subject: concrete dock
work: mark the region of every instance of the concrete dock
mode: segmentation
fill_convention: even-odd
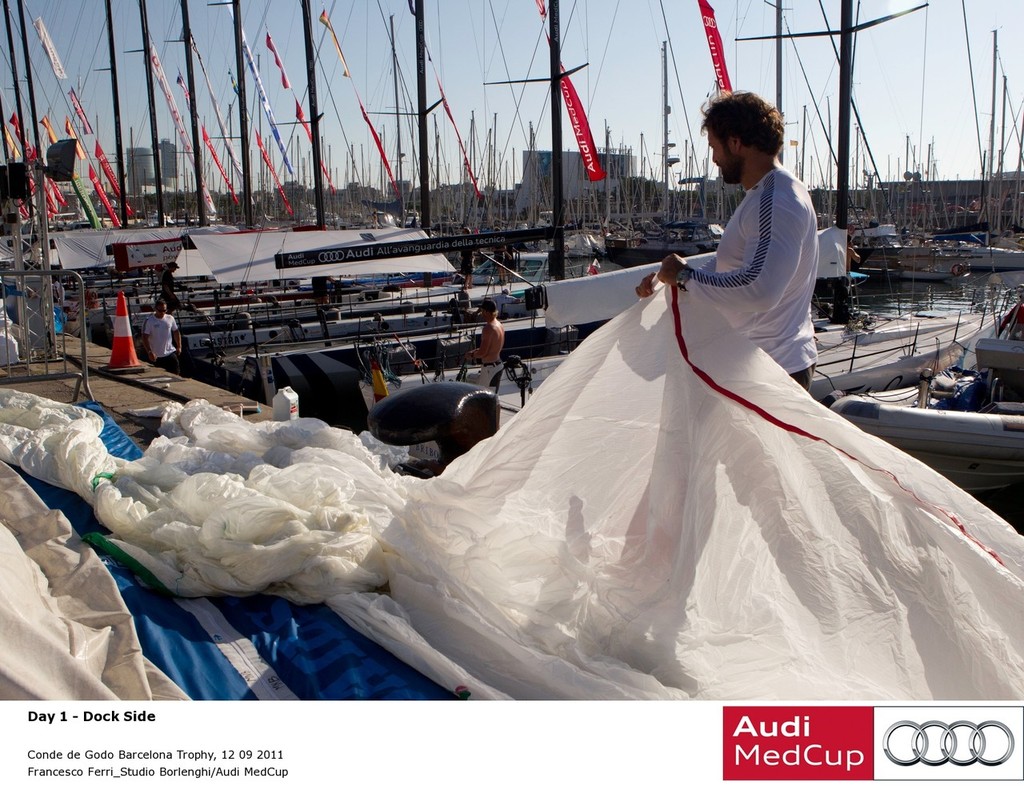
[[[62,403],[75,403],[92,400],[100,404],[120,427],[144,450],[158,434],[159,418],[139,415],[140,411],[151,411],[168,402],[185,403],[194,399],[203,399],[216,406],[231,409],[250,421],[270,420],[272,416],[271,407],[227,391],[189,378],[172,375],[143,361],[136,369],[109,370],[111,349],[90,343],[86,344],[87,366],[85,377],[87,386],[76,375],[80,373],[81,360],[77,342],[73,345],[76,352],[56,361],[0,366],[0,387],[9,387]]]

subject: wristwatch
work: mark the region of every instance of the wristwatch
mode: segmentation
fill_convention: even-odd
[[[683,265],[676,277],[676,285],[680,288],[686,290],[686,284],[691,277],[693,271],[684,262]]]

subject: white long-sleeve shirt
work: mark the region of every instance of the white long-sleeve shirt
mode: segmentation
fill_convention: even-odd
[[[694,270],[686,289],[694,296],[705,298],[719,309],[730,324],[764,350],[789,374],[803,370],[816,363],[817,354],[811,317],[811,302],[818,265],[817,216],[805,186],[786,169],[776,168],[770,171],[747,193],[727,225],[715,256],[702,268]]]

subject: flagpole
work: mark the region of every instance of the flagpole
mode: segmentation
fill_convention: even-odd
[[[181,0],[183,31],[186,59],[186,77],[189,94],[189,105],[196,183],[197,212],[199,226],[208,226],[207,208],[204,193],[204,182],[201,142],[198,124],[192,53],[192,36],[189,15],[188,0]]]

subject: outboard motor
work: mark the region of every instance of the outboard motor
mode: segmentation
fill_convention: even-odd
[[[411,461],[398,469],[423,477],[440,474],[451,461],[465,453],[480,441],[494,435],[499,426],[499,401],[495,390],[460,382],[447,382],[407,387],[382,399],[370,410],[367,420],[369,431],[385,444],[409,446],[435,442],[440,456],[437,461]]]

